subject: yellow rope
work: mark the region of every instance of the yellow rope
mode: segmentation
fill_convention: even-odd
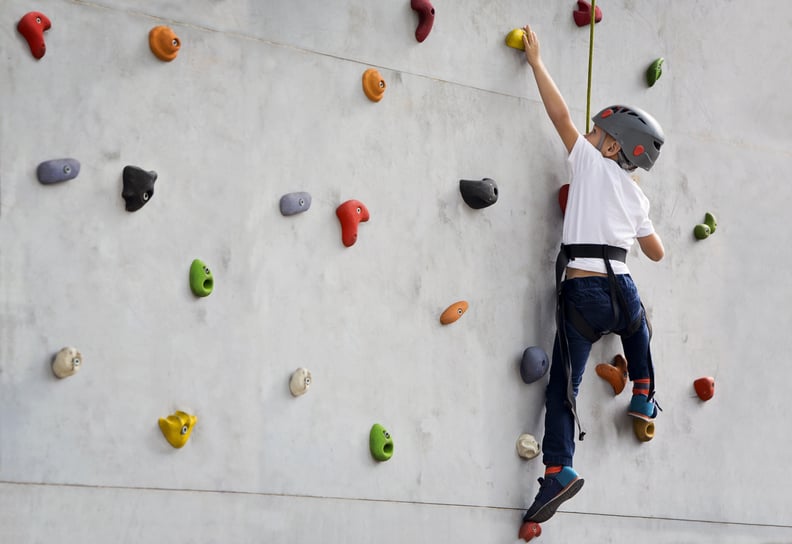
[[[594,28],[596,16],[596,0],[591,0],[590,39],[589,47],[588,70],[587,96],[586,111],[586,133],[590,132],[590,117],[591,95],[592,73],[593,56],[594,34]]]

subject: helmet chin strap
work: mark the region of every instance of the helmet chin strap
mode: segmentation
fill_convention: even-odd
[[[604,144],[606,136],[606,135],[605,131],[601,130],[601,135],[598,143],[596,147],[598,151],[602,152],[602,148]]]

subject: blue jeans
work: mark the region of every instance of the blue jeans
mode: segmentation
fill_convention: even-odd
[[[628,311],[626,315],[619,315],[618,323],[613,311],[608,277],[584,277],[564,281],[562,285],[562,295],[567,302],[575,306],[590,326],[597,332],[614,332],[620,335],[630,379],[635,380],[649,377],[649,333],[645,315],[638,330],[628,337],[624,335],[628,326],[642,314],[641,302],[635,285],[630,275],[616,275],[617,282],[624,296]],[[543,441],[543,461],[545,465],[558,465],[571,466],[575,449],[575,422],[570,408],[566,405],[567,379],[559,344],[559,335],[556,333],[549,381],[546,391],[545,435]],[[568,341],[571,363],[571,377],[575,398],[584,372],[592,343],[580,334],[570,322],[566,321],[564,325]]]

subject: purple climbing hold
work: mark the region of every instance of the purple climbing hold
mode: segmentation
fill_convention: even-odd
[[[153,171],[146,171],[140,168],[133,166],[126,166],[123,171],[123,185],[122,196],[126,202],[125,207],[127,211],[133,212],[138,210],[144,206],[153,196],[154,192],[154,184],[157,178],[157,173]]]
[[[80,171],[80,163],[75,159],[67,158],[50,160],[40,163],[37,168],[37,177],[40,183],[45,184],[52,184],[67,181],[76,178]]]
[[[307,211],[310,207],[311,203],[311,195],[307,192],[294,192],[283,195],[280,200],[280,210],[283,216],[288,216]]]
[[[521,378],[527,385],[535,382],[544,376],[549,368],[549,362],[547,354],[542,348],[536,346],[532,346],[527,348],[524,352],[521,360],[520,369]]]

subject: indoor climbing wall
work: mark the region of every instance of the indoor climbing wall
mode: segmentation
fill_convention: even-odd
[[[521,380],[520,359],[529,345],[550,351],[554,332],[553,263],[563,223],[557,195],[569,176],[564,150],[546,114],[512,30],[530,23],[540,38],[544,60],[584,130],[590,29],[577,24],[578,2],[453,1],[389,1],[93,0],[3,0],[0,14],[0,543],[69,542],[516,542],[523,513],[536,493],[542,461],[518,456],[518,437],[527,433],[542,441],[545,375]],[[654,325],[653,351],[661,412],[653,441],[639,442],[626,415],[629,393],[617,394],[594,370],[621,352],[617,337],[605,337],[593,350],[577,406],[588,435],[578,446],[575,466],[587,485],[544,526],[539,542],[699,542],[791,542],[792,536],[787,408],[789,310],[788,175],[792,146],[787,39],[792,13],[771,0],[752,3],[601,0],[593,50],[591,108],[624,102],[651,111],[665,129],[667,143],[653,172],[637,174],[668,255],[657,265],[633,250],[628,261]],[[521,454],[534,448],[530,440],[519,440]]]

